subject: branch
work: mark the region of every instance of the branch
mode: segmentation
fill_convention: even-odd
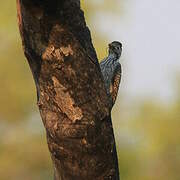
[[[38,104],[41,116],[46,130],[48,146],[50,151],[55,171],[55,180],[77,180],[85,179],[89,180],[96,179],[119,179],[117,157],[113,132],[111,120],[110,107],[101,74],[95,50],[92,44],[89,30],[86,25],[83,12],[80,8],[80,4],[79,0],[23,0],[17,0],[17,6],[19,25],[24,51],[31,69],[36,85],[38,97]]]

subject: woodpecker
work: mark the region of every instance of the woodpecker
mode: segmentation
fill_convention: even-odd
[[[121,65],[119,62],[120,56],[121,58],[122,49],[122,45],[121,43],[117,41],[114,41],[108,45],[109,49],[108,54],[108,56],[100,62],[100,67],[103,78],[105,85],[106,90],[110,100],[111,105],[111,109],[112,108],[116,100],[118,92],[119,86],[121,79],[121,73],[122,73],[121,69]]]

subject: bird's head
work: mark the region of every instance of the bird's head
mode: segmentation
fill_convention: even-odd
[[[116,58],[120,58],[122,50],[122,44],[121,43],[117,41],[114,41],[108,45],[109,47],[109,54],[114,54],[118,57]]]

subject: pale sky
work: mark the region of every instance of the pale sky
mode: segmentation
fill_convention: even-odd
[[[172,99],[174,90],[174,84],[173,84],[176,72],[180,71],[180,24],[179,20],[180,14],[180,1],[176,0],[121,0],[116,2],[115,6],[119,5],[123,7],[123,14],[118,15],[110,13],[103,14],[101,13],[97,13],[97,21],[98,29],[107,36],[109,40],[118,40],[122,41],[124,47],[122,60],[123,68],[123,79],[122,86],[127,94],[134,97],[143,96],[153,96],[167,101]]]

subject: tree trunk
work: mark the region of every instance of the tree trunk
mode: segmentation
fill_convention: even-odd
[[[111,109],[105,89],[96,54],[92,44],[89,30],[86,25],[83,12],[80,8],[80,0],[17,0],[17,7],[20,32],[23,44],[24,52],[29,64],[36,84],[39,110],[46,130],[48,146],[50,151],[54,167],[55,176],[55,180],[98,180],[109,179],[118,180],[119,178],[117,156],[111,120]]]

